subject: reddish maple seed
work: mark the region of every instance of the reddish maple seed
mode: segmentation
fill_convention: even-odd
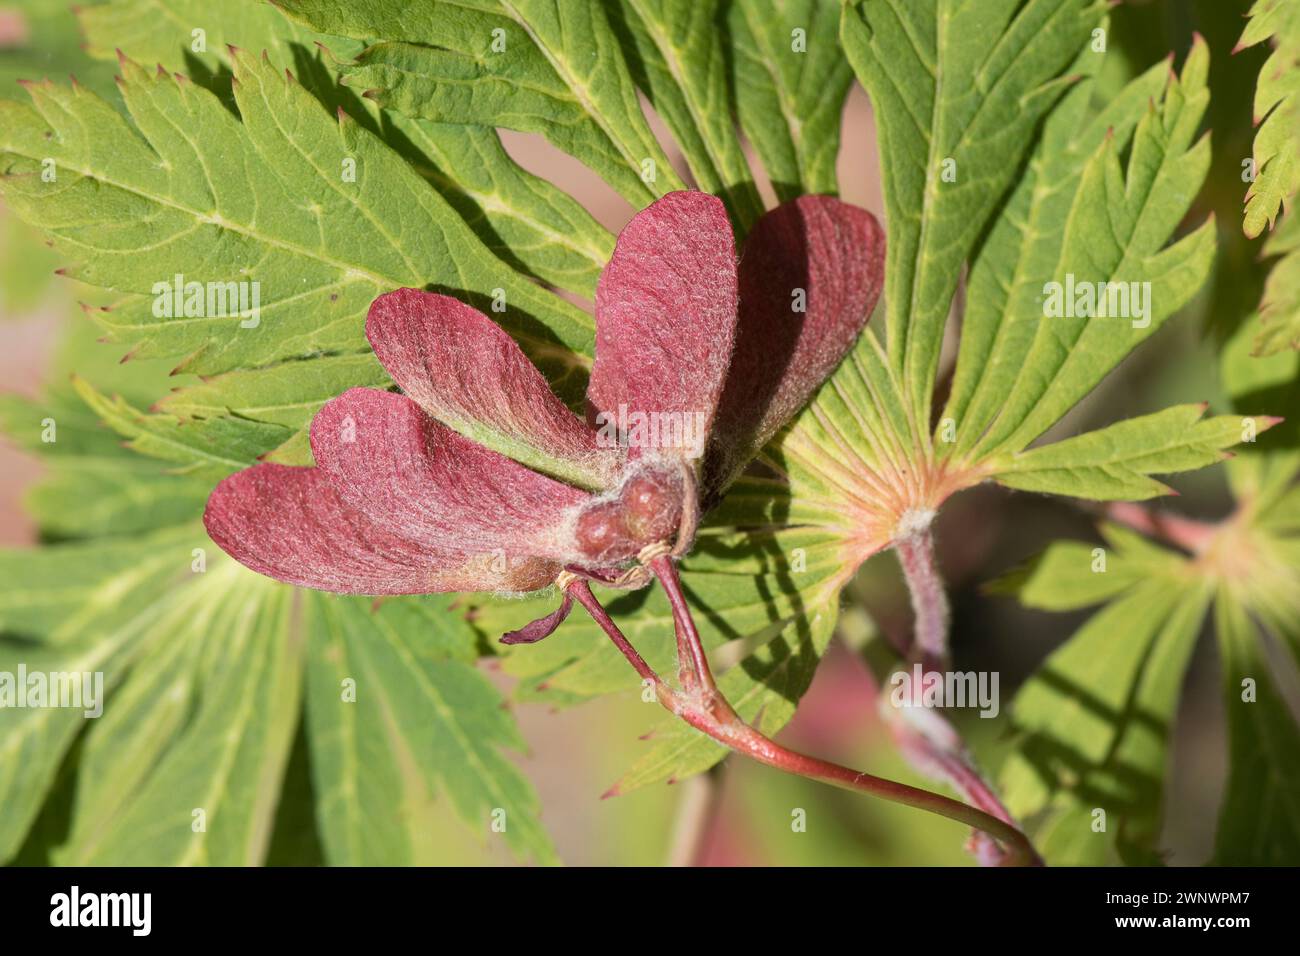
[[[366,338],[401,392],[353,388],[323,406],[309,435],[316,466],[307,469],[265,462],[231,476],[214,490],[203,520],[214,541],[240,562],[279,581],[342,593],[382,595],[466,591],[526,592],[549,587],[570,564],[620,587],[643,587],[649,574],[626,575],[623,568],[658,543],[680,558],[689,550],[699,512],[712,506],[762,445],[799,409],[852,345],[870,315],[883,280],[884,235],[870,214],[827,196],[801,196],[764,215],[750,232],[740,263],[723,201],[699,191],[670,192],[637,214],[622,232],[596,287],[596,347],[586,399],[591,409],[679,415],[702,424],[695,453],[673,442],[646,454],[624,453],[565,405],[509,333],[492,318],[447,296],[408,287],[379,296],[366,314]],[[540,472],[457,433],[446,421],[499,437],[548,467]],[[790,289],[806,291],[807,311],[791,323]]]

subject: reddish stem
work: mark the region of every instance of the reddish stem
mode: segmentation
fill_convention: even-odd
[[[858,771],[788,749],[745,723],[717,690],[699,636],[681,592],[680,582],[670,559],[655,559],[650,564],[673,605],[679,645],[686,657],[698,686],[679,692],[668,688],[642,659],[581,580],[568,586],[641,676],[654,682],[661,704],[696,729],[733,750],[780,770],[929,811],[965,824],[992,836],[1008,848],[1005,863],[1030,865],[1042,863],[1025,836],[1013,826],[977,808],[942,795]]]
[[[908,586],[914,615],[914,647],[927,671],[947,669],[949,659],[948,636],[950,612],[945,590],[935,561],[932,535],[927,527],[905,533],[894,541],[894,546]]]
[[[675,631],[677,638],[679,667],[683,689],[690,691],[699,689],[709,693],[718,693],[706,654],[692,615],[685,599],[673,560],[669,554],[663,554],[649,561],[649,567],[664,586],[673,614]]]
[[[1175,546],[1195,556],[1203,551],[1218,530],[1220,526],[1169,513],[1153,511],[1140,504],[1132,502],[1112,502],[1105,507],[1104,512],[1109,519],[1125,525],[1147,536]]]
[[[894,540],[894,546],[908,587],[915,618],[912,654],[920,659],[924,674],[947,670],[951,660],[949,645],[950,608],[937,563],[930,525],[928,521],[916,525]],[[965,748],[955,728],[940,715],[934,715],[952,739],[952,745],[946,748],[906,721],[902,715],[896,712],[886,715],[891,731],[902,753],[912,766],[933,779],[947,783],[972,804],[1013,827],[1015,822],[993,789],[964,756]]]
[[[567,585],[566,590],[588,611],[642,678],[651,681],[656,687],[663,685],[659,677],[624,636],[591,591],[589,586],[583,579],[575,579]]]

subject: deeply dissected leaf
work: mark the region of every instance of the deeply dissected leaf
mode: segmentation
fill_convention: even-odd
[[[393,603],[372,614],[364,599],[312,596],[306,599],[312,627],[308,648],[308,705],[319,824],[329,861],[342,865],[415,864],[431,859],[429,815],[442,812],[433,799],[442,790],[463,818],[485,835],[503,825],[504,839],[521,857],[530,854],[541,862],[555,862],[555,853],[537,820],[537,798],[524,777],[500,752],[500,748],[523,749],[523,742],[497,691],[467,660],[475,638],[467,626],[442,609],[430,611],[413,603]],[[450,659],[436,646],[441,641],[460,651]]]
[[[1041,140],[970,268],[959,355],[943,417],[954,423],[958,448],[971,448],[1003,407],[1009,383],[1016,378],[1043,316],[1043,284],[1057,277],[1060,253],[1085,166],[1109,138],[1118,150],[1126,149],[1148,104],[1158,98],[1169,76],[1165,64],[1159,64],[1132,81],[1101,112],[1090,112],[1099,57],[1087,48],[1076,63],[1083,76],[1045,120]]]
[[[1225,796],[1220,811],[1214,862],[1220,865],[1287,865],[1300,854],[1300,730],[1277,683],[1270,675],[1270,665],[1260,645],[1260,635],[1249,618],[1246,608],[1230,593],[1220,593],[1216,607],[1215,622],[1223,664],[1224,704],[1227,716],[1231,764]],[[1300,629],[1293,630],[1293,639],[1300,635]]]
[[[374,42],[342,69],[350,84],[383,105],[415,117],[444,122],[503,127],[539,133],[601,175],[637,208],[682,184],[649,129],[637,102],[635,88],[601,2],[593,0],[556,4],[538,0],[475,0],[453,3],[442,0],[419,4],[380,0],[345,5],[305,0],[283,0],[281,8],[319,31]]]
[[[276,447],[289,438],[291,430],[273,423],[222,417],[190,423],[166,414],[145,414],[130,406],[121,398],[111,400],[100,394],[86,381],[78,379],[75,383],[76,390],[90,408],[115,430],[130,439],[130,447],[144,454],[179,464],[178,473],[201,475],[212,480],[239,469]]]
[[[159,657],[142,652],[143,674],[132,674],[113,704],[113,721],[94,725],[83,751],[83,771],[93,775],[94,782],[79,791],[70,840],[55,859],[66,863],[131,865],[250,865],[260,863],[266,853],[281,780],[299,718],[304,635],[294,593],[264,581],[251,581],[241,567],[225,562],[197,592],[181,598],[190,602],[187,611],[146,634],[145,642],[166,642],[166,650],[196,640],[188,673],[183,658],[171,673],[159,673]],[[177,697],[190,689],[189,714],[179,708]],[[159,679],[177,681],[169,694],[159,693]]]
[[[1036,845],[1068,863],[1104,863],[1109,841],[1093,831],[1096,809],[1106,810],[1122,858],[1139,862],[1160,850],[1156,839],[1164,749],[1191,643],[1207,617],[1213,622],[1221,654],[1231,773],[1220,814],[1214,862],[1231,865],[1271,865],[1293,858],[1300,824],[1296,767],[1300,733],[1281,689],[1294,681],[1300,654],[1300,542],[1300,454],[1294,451],[1293,422],[1255,443],[1252,439],[1228,466],[1237,510],[1217,525],[1191,523],[1174,538],[1191,553],[1183,555],[1111,525],[1102,527],[1109,547],[1095,550],[1078,542],[1055,542],[1030,570],[1005,582],[1030,607],[1064,611],[1106,601],[1105,606],[1033,677],[1013,702],[1013,720],[1027,734],[1003,772],[1004,790],[1013,811],[1044,814]],[[1229,342],[1222,360],[1226,389],[1236,404],[1295,394],[1300,387],[1294,352],[1255,360],[1248,351],[1257,330],[1248,323]],[[1132,647],[1150,640],[1153,627],[1160,636],[1137,670]],[[1103,724],[1128,727],[1121,742],[1098,729]],[[1124,825],[1115,833],[1113,808],[1121,807]],[[1109,751],[1097,749],[1097,739],[1112,740]]]
[[[1247,193],[1244,224],[1245,233],[1253,238],[1272,226],[1283,203],[1289,204],[1300,186],[1300,97],[1300,9],[1285,0],[1257,0],[1250,10],[1250,18],[1238,45],[1239,49],[1272,40],[1275,47],[1261,69],[1255,96],[1254,113],[1259,126],[1254,143],[1255,178]]]
[[[739,122],[760,158],[778,198],[783,201],[808,193],[836,193],[838,189],[835,166],[840,143],[839,123],[853,74],[838,41],[839,5],[833,0],[723,0],[729,63]]]
[[[873,0],[845,5],[840,33],[848,58],[872,98],[878,123],[889,238],[887,254],[887,330],[891,369],[904,380],[908,399],[918,421],[927,422],[943,332],[962,267],[1004,192],[1012,184],[1037,124],[1064,92],[1068,81],[1063,75],[1100,19],[1100,6],[1085,0],[1000,0],[975,5],[948,0]]]
[[[742,234],[763,213],[763,205],[735,132],[730,100],[726,57],[718,34],[719,0],[621,0],[608,6],[611,23],[620,36],[631,74],[667,125],[684,154],[700,189],[722,197]]]
[[[1225,459],[1222,450],[1274,425],[1277,419],[1245,419],[1230,414],[1202,420],[1205,405],[1182,405],[1037,448],[995,462],[998,483],[1011,488],[1068,495],[1095,500],[1140,500],[1168,493],[1168,488],[1148,475],[1195,470]]]
[[[1270,355],[1285,349],[1300,350],[1300,215],[1288,214],[1265,245],[1264,254],[1280,256],[1270,270],[1260,308],[1262,318],[1261,329],[1255,340],[1253,350],[1256,355]]]
[[[112,693],[147,632],[188,597],[182,589],[168,589],[169,584],[190,573],[192,528],[133,538],[131,542],[75,544],[34,552],[0,552],[7,588],[0,600],[0,633],[21,639],[0,641],[4,673],[18,675],[20,664],[28,672],[102,673],[104,693]],[[85,707],[0,707],[0,737],[4,747],[0,763],[0,792],[7,810],[0,822],[0,860],[12,857],[42,803],[64,754],[83,724]],[[161,589],[163,598],[150,600]]]
[[[136,342],[135,355],[186,355],[185,369],[207,374],[296,360],[297,371],[309,376],[312,356],[363,352],[362,316],[375,295],[399,286],[438,286],[472,298],[498,290],[507,311],[493,313],[560,378],[581,367],[559,345],[590,351],[590,317],[521,277],[484,248],[452,208],[395,153],[346,116],[336,123],[307,91],[252,55],[234,56],[238,120],[211,94],[177,76],[153,75],[127,62],[122,90],[136,129],[92,93],[47,84],[31,88],[34,106],[0,103],[5,197],[21,214],[39,220],[60,250],[78,260],[70,272],[83,280],[135,295],[99,317],[117,339]],[[261,304],[258,315],[205,314],[161,317],[159,284],[172,285],[176,276],[199,283],[256,282]],[[56,181],[44,182],[38,172],[46,155],[56,162]]]
[[[182,527],[117,543],[89,543],[0,553],[0,568],[11,585],[0,599],[0,630],[24,639],[0,641],[4,671],[102,671],[109,702],[104,717],[91,721],[80,761],[94,779],[80,788],[69,837],[58,856],[65,863],[172,865],[181,863],[256,864],[265,855],[283,767],[299,719],[301,668],[308,663],[321,830],[331,863],[358,862],[356,813],[378,834],[402,834],[400,843],[377,841],[363,859],[410,863],[420,857],[418,826],[406,816],[414,806],[428,809],[443,788],[461,817],[486,829],[491,811],[505,809],[510,848],[548,861],[554,854],[536,819],[536,798],[517,770],[498,754],[498,747],[520,748],[518,733],[491,686],[468,665],[476,637],[443,606],[396,602],[373,614],[364,599],[335,599],[267,582],[219,554],[196,527]],[[8,753],[0,763],[0,788],[7,810],[0,827],[0,860],[12,856],[41,803],[67,748],[84,726],[81,709],[0,708],[0,736]],[[383,734],[388,774],[401,777],[401,788],[371,787],[361,779],[384,766],[373,752],[359,763],[365,743],[335,738],[357,728]],[[422,769],[419,779],[409,779],[399,737]],[[343,678],[355,681],[355,703],[345,703]],[[478,769],[472,776],[446,772],[464,761]],[[195,564],[195,548],[205,549],[206,565]]]
[[[26,508],[46,534],[61,537],[90,537],[146,531],[160,525],[184,522],[200,511],[210,489],[209,482],[199,477],[182,479],[164,473],[158,463],[120,450],[113,443],[106,447],[67,451],[51,459],[52,474],[28,492]],[[50,421],[50,405],[0,397],[0,430],[10,436],[39,433],[43,422]],[[67,442],[74,427],[66,411],[53,420]],[[80,412],[88,428],[100,427],[94,416],[70,404],[69,412]]]
[[[1170,552],[1159,566],[1146,554],[1140,575],[1123,569],[1128,554],[1112,549],[1101,572],[1092,557],[1075,553],[1075,561],[1046,563],[1028,580],[1028,586],[1054,595],[1048,606],[1060,606],[1059,593],[1077,587],[1073,577],[1122,574],[1125,587],[1064,646],[1049,657],[1039,672],[1017,693],[1012,705],[1013,724],[1023,737],[1000,775],[1001,791],[1011,812],[1026,822],[1036,822],[1035,845],[1050,863],[1099,865],[1113,860],[1114,853],[1131,863],[1157,859],[1162,782],[1166,776],[1167,746],[1182,677],[1211,595],[1181,571],[1179,559]],[[1076,594],[1080,604],[1099,598],[1100,594]]]
[[[1046,315],[1042,304],[1031,313],[1021,304],[995,352],[1009,352],[995,360],[1003,370],[1017,370],[1013,385],[991,379],[987,387],[1002,390],[1000,413],[990,421],[963,421],[957,427],[962,440],[983,450],[1023,446],[1040,435],[1094,387],[1129,352],[1149,336],[1205,281],[1213,257],[1214,237],[1210,222],[1166,249],[1164,244],[1185,214],[1208,169],[1209,143],[1204,137],[1192,146],[1209,96],[1205,84],[1209,55],[1203,43],[1193,47],[1180,79],[1170,77],[1161,109],[1149,105],[1134,133],[1127,168],[1123,168],[1115,139],[1105,141],[1086,163],[1067,219],[1057,262],[1038,279],[1068,285],[1071,275],[1080,283],[1107,283],[1107,308],[1113,289],[1124,287],[1146,300],[1144,311],[1134,307],[1135,297],[1121,315]],[[1032,330],[1033,335],[1015,334],[1018,322]]]
[[[368,122],[367,101],[337,86],[335,74],[315,45],[326,45],[332,57],[352,58],[365,47],[360,41],[317,33],[288,18],[279,8],[254,2],[209,3],[193,0],[169,4],[170,15],[158,16],[156,0],[110,0],[106,4],[81,9],[80,15],[92,55],[114,58],[116,49],[145,64],[159,63],[173,72],[189,73],[197,62],[210,71],[230,70],[229,44],[254,50],[268,49],[277,61],[292,65],[299,78],[326,106],[342,106],[411,162],[416,170],[433,184],[494,254],[511,265],[563,288],[591,297],[598,272],[612,247],[612,237],[578,204],[554,185],[524,170],[511,159],[492,128],[434,123],[389,113],[381,121]],[[206,53],[195,54],[192,34],[180,25],[204,23]]]

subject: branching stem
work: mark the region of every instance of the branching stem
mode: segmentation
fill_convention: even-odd
[[[942,795],[858,771],[788,749],[745,723],[718,691],[671,558],[665,554],[652,560],[650,566],[668,595],[674,614],[682,671],[690,675],[680,691],[666,685],[635,650],[581,579],[569,583],[568,592],[585,607],[643,679],[652,682],[661,705],[696,729],[729,748],[776,769],[932,812],[988,833],[1008,850],[1003,862],[1028,866],[1041,862],[1026,837],[1012,825],[977,808]]]
[[[919,659],[924,674],[948,670],[951,662],[949,643],[950,609],[943,581],[937,566],[931,524],[932,514],[913,515],[895,539],[894,545],[910,594],[914,617],[913,657]],[[943,726],[942,737],[951,739],[944,743],[908,723],[901,712],[890,712],[888,717],[892,733],[909,763],[932,778],[948,783],[973,804],[1012,828],[1013,820],[993,789],[974,768],[955,728],[937,713],[932,716],[929,724]]]

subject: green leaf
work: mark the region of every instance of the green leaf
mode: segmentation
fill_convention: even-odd
[[[329,400],[356,386],[383,388],[392,385],[388,375],[371,352],[355,355],[327,356],[311,360],[301,370],[296,363],[287,363],[264,370],[231,372],[207,378],[200,384],[179,389],[157,403],[157,410],[182,419],[210,419],[234,417],[297,430],[309,424],[316,411]]]
[[[285,587],[249,572],[224,556],[196,529],[187,526],[124,542],[79,544],[0,553],[0,571],[9,586],[0,597],[0,628],[25,639],[0,641],[0,671],[103,671],[108,705],[86,734],[78,787],[70,835],[58,854],[59,863],[99,865],[258,864],[265,856],[284,766],[297,724],[304,654],[309,671],[311,737],[321,830],[331,862],[400,864],[417,861],[428,848],[413,810],[427,813],[437,789],[445,789],[456,811],[474,830],[486,834],[493,811],[505,810],[506,844],[550,863],[555,855],[537,820],[536,794],[499,749],[523,747],[518,732],[492,686],[469,664],[477,653],[475,635],[447,609],[448,600],[394,599],[373,614],[366,599],[338,598]],[[7,809],[0,826],[0,860],[13,855],[39,809],[65,752],[84,725],[81,709],[0,708],[0,739],[13,758],[0,761],[0,792]],[[356,703],[343,703],[340,680],[356,680]],[[196,574],[195,547],[206,553],[205,570]],[[203,810],[206,829],[194,829],[194,810]]]
[[[838,187],[835,167],[840,144],[840,122],[845,99],[852,81],[852,71],[838,42],[839,10],[834,0],[726,0],[725,12],[731,74],[740,124],[761,160],[779,200],[785,201],[806,193],[837,193]]]
[[[1009,329],[995,345],[988,367],[1003,372],[980,383],[986,389],[1000,390],[1000,412],[989,423],[967,420],[958,427],[961,438],[979,454],[1025,446],[1057,421],[1135,347],[1155,332],[1204,282],[1213,259],[1215,240],[1211,221],[1166,249],[1165,242],[1183,219],[1209,168],[1209,141],[1204,137],[1192,145],[1207,103],[1208,51],[1201,42],[1189,54],[1181,78],[1170,77],[1162,103],[1150,104],[1135,130],[1126,169],[1115,138],[1107,139],[1085,164],[1061,238],[1060,253],[1050,271],[1037,276],[1040,294],[1048,299],[1034,308],[1022,300],[1010,325],[1021,324],[1023,330]],[[1062,298],[1069,292],[1072,276],[1081,287],[1105,282],[1107,312],[1113,292],[1123,287],[1138,297],[1129,299],[1128,317],[1104,316],[1098,301],[1095,315],[1046,314],[1051,293],[1045,283],[1057,282]],[[1016,372],[1011,383],[1004,377],[1009,369]],[[1137,299],[1146,299],[1143,310],[1136,309]]]
[[[1225,415],[1203,420],[1206,405],[1189,404],[1174,407],[993,461],[998,483],[1011,488],[1098,500],[1141,500],[1169,493],[1170,488],[1146,476],[1199,469],[1227,458],[1222,450],[1247,438],[1246,422],[1241,416]],[[1275,419],[1260,419],[1255,429],[1260,432],[1275,424]]]
[[[474,632],[443,608],[430,611],[409,603],[386,603],[373,613],[365,599],[313,595],[309,600],[312,625],[308,656],[308,711],[319,824],[329,862],[336,865],[416,864],[434,859],[429,841],[440,813],[433,796],[442,789],[463,820],[481,834],[495,833],[494,822],[504,824],[504,840],[519,856],[530,855],[544,864],[556,862],[555,852],[537,819],[538,797],[518,769],[502,755],[501,748],[523,750],[523,740],[494,687],[465,659],[448,659],[438,650],[439,639],[473,653]]]
[[[1300,353],[1288,350],[1261,357],[1252,356],[1252,343],[1258,339],[1261,322],[1257,315],[1247,318],[1224,345],[1220,361],[1220,373],[1224,389],[1234,407],[1286,410],[1300,407]],[[1267,511],[1286,494],[1300,472],[1300,419],[1291,416],[1270,432],[1263,441],[1240,445],[1237,457],[1228,462],[1228,477],[1233,494],[1240,502],[1262,513]]]
[[[31,88],[34,108],[1,101],[0,163],[8,172],[0,187],[19,214],[39,222],[62,251],[78,260],[71,273],[88,282],[136,294],[100,317],[115,339],[135,341],[137,357],[186,355],[185,368],[205,375],[290,361],[307,378],[313,356],[367,352],[362,318],[374,296],[398,286],[440,287],[479,304],[490,289],[502,289],[508,309],[499,318],[569,392],[581,381],[562,381],[583,367],[564,346],[590,353],[591,317],[523,278],[490,253],[444,200],[395,153],[346,116],[336,123],[307,91],[260,59],[235,55],[237,119],[211,94],[177,77],[149,74],[128,62],[122,89],[134,128],[96,95],[51,85]],[[257,323],[234,316],[156,317],[155,284],[170,284],[178,273],[195,282],[257,281],[262,305]],[[42,156],[56,160],[57,181],[45,184],[38,173]],[[356,182],[344,175],[354,160]]]
[[[1180,579],[1178,559],[1170,554],[1163,574],[1146,577],[1097,614],[1022,687],[1011,705],[1013,724],[1022,737],[1000,774],[1000,788],[1009,810],[1020,820],[1038,820],[1033,842],[1051,865],[1100,865],[1112,861],[1115,852],[1128,863],[1154,863],[1158,849],[1162,786],[1167,762],[1167,744],[1182,678],[1209,602],[1208,590]],[[1105,828],[1099,831],[1098,811],[1103,811]]]
[[[641,113],[632,79],[600,2],[587,0],[555,5],[544,0],[443,0],[417,5],[385,0],[343,5],[306,0],[282,0],[285,12],[322,32],[376,42],[342,68],[350,86],[365,91],[382,106],[432,121],[509,128],[538,133],[594,170],[638,209],[666,192],[683,187]]]
[[[300,707],[302,653],[306,637],[295,592],[251,574],[230,560],[208,570],[188,608],[165,619],[152,634],[154,641],[198,644],[188,651],[168,647],[145,657],[112,704],[113,719],[90,730],[82,757],[86,783],[79,790],[70,839],[55,858],[62,865],[257,865],[264,859]],[[164,658],[176,653],[175,669],[162,667]]]
[[[1253,354],[1263,356],[1274,354],[1285,349],[1300,350],[1300,215],[1288,213],[1264,246],[1264,255],[1282,257],[1271,266],[1260,307],[1261,329],[1254,343]]]
[[[1112,601],[1048,661],[1045,671],[1025,686],[1031,729],[1049,728],[1046,744],[1031,735],[1008,764],[1005,779],[1013,810],[1044,811],[1037,845],[1049,847],[1064,862],[1104,862],[1097,838],[1088,831],[1090,807],[1105,806],[1101,794],[1140,796],[1138,834],[1150,834],[1157,794],[1143,780],[1162,771],[1149,739],[1137,770],[1111,757],[1099,793],[1082,791],[1093,771],[1081,777],[1073,751],[1084,755],[1097,730],[1067,707],[1105,711],[1098,702],[1123,699],[1127,713],[1142,715],[1132,675],[1114,670],[1130,659],[1135,632],[1143,636],[1153,616],[1167,615],[1170,624],[1196,607],[1196,621],[1188,616],[1184,626],[1193,636],[1202,610],[1213,599],[1228,718],[1230,777],[1220,816],[1215,861],[1226,864],[1269,864],[1295,857],[1300,824],[1297,778],[1290,770],[1300,750],[1300,733],[1279,688],[1294,680],[1294,663],[1300,656],[1300,487],[1300,454],[1294,451],[1294,424],[1287,423],[1228,463],[1231,483],[1238,500],[1232,515],[1215,525],[1178,520],[1192,530],[1177,537],[1192,555],[1179,555],[1114,525],[1103,526],[1105,565],[1081,542],[1057,542],[1026,572],[1010,575],[997,588],[1019,590],[1023,604],[1051,610],[1068,610],[1103,601]],[[1294,405],[1300,356],[1288,352],[1257,360],[1248,354],[1257,330],[1248,322],[1228,342],[1221,362],[1225,387],[1235,404],[1278,401]],[[1143,673],[1163,674],[1159,713],[1171,717],[1187,656],[1175,648],[1169,661],[1145,663]],[[1118,847],[1128,861],[1142,860],[1153,847],[1145,838],[1133,847],[1127,816]],[[1069,685],[1089,666],[1111,669],[1080,688]],[[1292,663],[1281,662],[1265,646],[1280,640],[1291,651]]]
[[[74,386],[88,406],[111,427],[129,439],[129,447],[143,454],[180,464],[177,473],[207,478],[211,484],[228,474],[246,467],[290,437],[291,430],[281,425],[225,417],[187,423],[172,415],[142,413],[120,398],[110,399],[99,393],[87,381],[76,379]]]
[[[48,474],[27,492],[25,507],[45,535],[63,538],[135,533],[188,520],[201,510],[211,487],[207,481],[179,479],[162,473],[160,466],[122,449],[76,397],[57,392],[55,396],[38,402],[0,395],[0,431],[34,451],[47,452]],[[42,433],[55,440],[48,443],[41,441]]]
[[[495,129],[430,122],[387,112],[391,143],[404,136],[411,148],[403,152],[416,163],[416,168],[433,183],[495,255],[515,268],[564,289],[594,300],[596,283],[613,250],[614,237],[577,202],[551,183],[522,169],[506,151]]]
[[[993,582],[987,589],[991,593],[1015,594],[1024,606],[1036,609],[1054,611],[1076,610],[1112,600],[1147,578],[1170,570],[1170,555],[1167,550],[1151,544],[1134,532],[1116,524],[1106,523],[1100,529],[1108,547],[1098,548],[1076,541],[1058,541],[1028,566]]]
[[[959,354],[951,392],[942,415],[953,422],[958,450],[971,449],[1003,408],[1009,385],[1014,382],[1043,320],[1043,284],[1057,277],[1062,245],[1086,165],[1109,138],[1118,150],[1127,149],[1148,104],[1159,99],[1168,79],[1168,67],[1161,62],[1130,82],[1101,111],[1092,109],[1101,57],[1086,48],[1075,62],[1081,77],[1044,121],[1042,135],[1024,171],[972,263],[967,290]]]
[[[275,5],[255,0],[154,0],[110,0],[95,5],[79,7],[76,12],[86,41],[86,54],[105,60],[116,60],[119,50],[149,67],[159,63],[169,70],[189,72],[197,65],[214,74],[228,66],[227,45],[246,46],[258,53],[264,50],[278,62],[291,63],[302,46],[310,50],[313,43],[327,39],[289,20]]]
[[[188,573],[191,549],[181,547],[193,537],[192,529],[172,529],[127,540],[107,540],[22,551],[0,551],[7,590],[0,594],[0,632],[56,646],[76,644],[84,629],[108,630],[115,621],[128,619],[152,588]],[[185,562],[177,563],[177,547],[185,551]]]
[[[1215,619],[1223,666],[1224,699],[1228,725],[1230,760],[1228,783],[1220,810],[1214,861],[1216,865],[1292,865],[1300,856],[1300,729],[1277,683],[1270,676],[1270,665],[1260,646],[1261,634],[1252,623],[1244,606],[1225,588],[1218,597]]]
[[[1300,67],[1300,9],[1284,0],[1256,0],[1250,12],[1250,19],[1238,44],[1238,50],[1272,39],[1275,47],[1261,69],[1255,95],[1254,112],[1259,127],[1254,142],[1255,179],[1248,190],[1243,227],[1247,236],[1254,237],[1271,227],[1283,203],[1289,203],[1300,186]]]
[[[765,210],[737,136],[729,97],[727,64],[718,30],[719,0],[620,0],[608,7],[611,24],[619,35],[631,74],[678,142],[700,189],[723,197],[742,236]]]
[[[1033,142],[1035,128],[1069,83],[1063,74],[1100,20],[1100,6],[1083,0],[995,0],[977,5],[950,0],[869,0],[844,6],[840,35],[850,62],[872,99],[878,128],[889,237],[886,265],[887,336],[891,367],[902,378],[917,421],[927,422],[943,332],[963,265]]]
[[[379,113],[376,105],[340,87],[315,44],[327,45],[331,60],[356,56],[366,44],[311,31],[272,6],[248,2],[224,2],[215,6],[202,0],[184,0],[181,20],[205,24],[207,52],[196,57],[190,32],[178,30],[173,16],[158,16],[156,0],[112,0],[106,5],[82,9],[81,16],[92,55],[115,58],[117,48],[142,63],[158,62],[171,71],[188,73],[198,59],[210,70],[229,70],[232,62],[226,43],[255,50],[266,48],[280,61],[293,64],[300,80],[330,109],[341,106],[404,157],[439,191],[492,252],[514,268],[591,298],[599,272],[612,250],[612,237],[577,203],[554,185],[524,170],[508,156],[495,129],[432,123],[390,112],[382,120],[367,121],[366,109]]]
[[[7,585],[0,599],[0,670],[16,676],[21,665],[29,673],[103,673],[103,694],[111,696],[135,653],[155,626],[165,626],[178,604],[189,608],[193,592],[177,583],[191,575],[192,547],[203,537],[192,528],[181,528],[124,542],[65,545],[29,551],[0,551],[0,577]],[[85,708],[5,706],[0,707],[0,794],[7,812],[0,819],[0,862],[11,858],[38,812],[66,750],[83,726]]]

